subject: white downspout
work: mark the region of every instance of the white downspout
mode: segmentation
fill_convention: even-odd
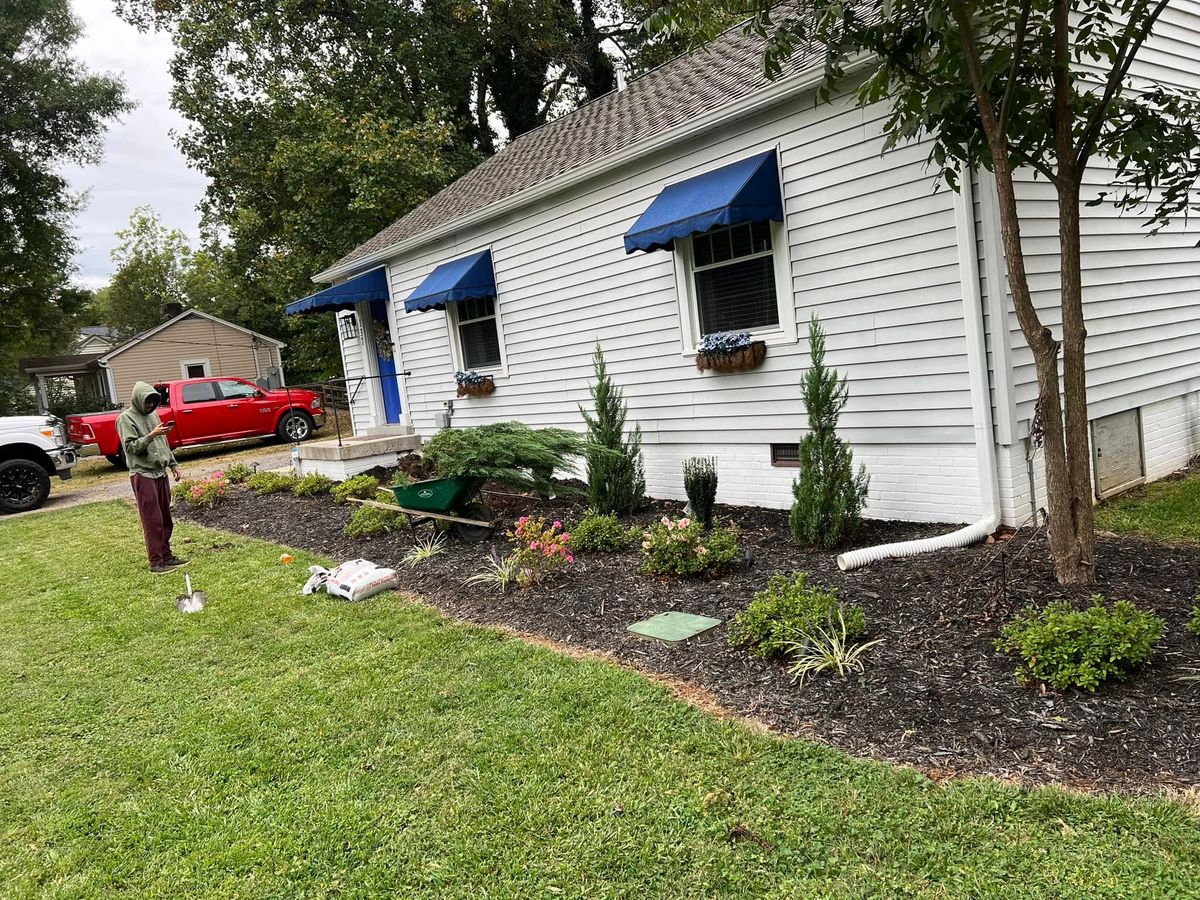
[[[965,335],[973,412],[974,430],[983,516],[975,522],[951,533],[935,537],[887,544],[850,551],[836,557],[839,568],[846,572],[886,558],[913,556],[938,550],[965,547],[983,540],[995,530],[1000,520],[996,454],[988,373],[983,315],[978,266],[971,169],[964,165],[960,171],[960,188],[956,195],[955,206],[960,274],[963,292]]]

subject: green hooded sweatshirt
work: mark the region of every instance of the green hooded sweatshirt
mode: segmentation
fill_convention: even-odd
[[[147,398],[157,393],[150,384],[138,380],[133,389],[131,403],[117,418],[116,427],[130,473],[154,477],[164,477],[167,469],[178,465],[165,436],[159,436],[153,439],[148,438],[149,433],[161,423],[156,412],[146,410]]]

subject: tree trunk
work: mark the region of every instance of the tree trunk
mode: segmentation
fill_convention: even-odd
[[[1001,234],[1004,247],[1009,285],[1016,314],[1026,340],[1033,353],[1038,380],[1044,436],[1044,450],[1050,526],[1050,545],[1060,583],[1079,583],[1081,573],[1086,573],[1083,582],[1090,580],[1091,553],[1083,554],[1081,545],[1075,525],[1081,511],[1073,486],[1077,481],[1073,476],[1064,428],[1064,415],[1058,365],[1059,345],[1050,330],[1041,323],[1032,301],[1025,265],[1013,179],[1006,153],[1003,148],[993,154],[999,206]],[[1090,528],[1091,516],[1090,495],[1087,495],[1087,522]],[[1084,457],[1086,465],[1086,410],[1084,410]]]
[[[1068,0],[1055,0],[1055,152],[1058,164],[1057,185],[1060,250],[1060,303],[1063,337],[1063,398],[1065,402],[1065,453],[1062,461],[1065,471],[1057,486],[1058,496],[1052,499],[1050,533],[1058,580],[1065,584],[1090,584],[1094,578],[1094,534],[1086,390],[1085,327],[1082,302],[1080,230],[1080,186],[1082,179],[1075,157],[1074,117],[1070,107],[1070,33]]]
[[[1094,528],[1086,385],[1085,326],[1082,303],[1080,240],[1080,202],[1078,182],[1072,171],[1061,181],[1058,194],[1060,250],[1060,301],[1063,323],[1063,391],[1065,422],[1065,494],[1053,502],[1050,526],[1055,553],[1056,572],[1061,583],[1086,584],[1094,580]]]

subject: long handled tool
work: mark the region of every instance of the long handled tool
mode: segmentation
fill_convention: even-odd
[[[177,597],[176,604],[180,611],[187,613],[193,613],[203,611],[206,600],[206,592],[199,590],[193,591],[189,573],[185,575],[185,584],[187,593]]]

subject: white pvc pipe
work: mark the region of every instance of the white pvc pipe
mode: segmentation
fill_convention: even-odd
[[[995,530],[1000,522],[996,456],[977,254],[971,169],[963,165],[960,174],[960,188],[956,195],[955,204],[960,274],[963,292],[965,334],[973,410],[974,430],[981,496],[982,518],[951,533],[934,537],[886,544],[846,552],[836,557],[840,570],[848,571],[888,558],[907,557],[940,550],[965,547],[983,540]]]

